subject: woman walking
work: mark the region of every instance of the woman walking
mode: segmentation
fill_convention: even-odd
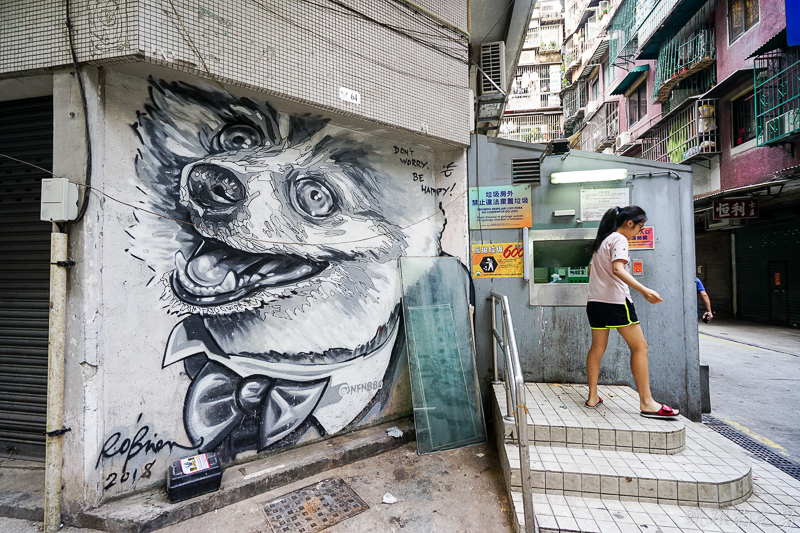
[[[641,415],[645,417],[667,419],[676,418],[680,411],[654,401],[651,394],[649,381],[648,348],[631,299],[630,288],[636,289],[651,305],[664,301],[659,294],[638,282],[629,272],[628,241],[641,231],[647,219],[645,212],[638,206],[632,205],[622,208],[617,207],[608,210],[601,220],[596,238],[592,246],[593,256],[589,271],[590,276],[587,312],[591,328],[592,342],[587,358],[587,369],[589,396],[584,405],[593,408],[601,404],[603,400],[598,396],[597,387],[601,359],[607,347],[610,329],[616,329],[627,343],[631,351],[630,365],[639,394]]]

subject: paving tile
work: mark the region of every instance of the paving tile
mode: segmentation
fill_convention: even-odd
[[[744,533],[800,532],[800,482],[760,460],[752,459],[752,472],[749,460],[737,446],[728,443],[702,425],[685,422],[685,450],[674,456],[654,453],[637,454],[621,449],[617,438],[615,451],[610,450],[531,446],[532,464],[559,469],[552,472],[533,472],[532,477],[551,487],[547,494],[534,492],[535,510],[541,531],[546,533],[567,530],[588,533],[625,533],[636,531],[660,530],[664,533]],[[571,423],[587,425],[600,435],[600,430],[614,428],[616,438],[620,434],[619,424],[628,423],[615,416],[598,417],[596,413],[576,413]],[[555,421],[569,419],[550,399],[551,407],[542,409],[540,419]],[[635,393],[630,393],[626,401],[604,390],[604,405],[612,406],[629,400],[628,407],[637,408]],[[519,460],[512,447],[508,458],[502,455],[501,462],[512,479]],[[577,440],[577,427],[565,425],[565,440]],[[627,495],[635,479],[640,501],[629,501]],[[636,431],[646,431],[631,420],[629,426],[632,445]],[[516,509],[522,508],[521,494],[512,491],[512,502]],[[546,399],[548,386],[536,385],[537,398]],[[613,490],[611,479],[617,479],[618,494],[604,495],[602,489]],[[559,405],[569,405],[570,394],[560,394]],[[666,447],[682,442],[666,434]],[[719,485],[720,476],[733,476],[728,484]],[[610,470],[621,476],[598,475]],[[720,508],[720,503],[744,501]],[[641,530],[640,525],[652,526]],[[581,491],[570,490],[579,486]],[[586,394],[583,390],[578,400]]]

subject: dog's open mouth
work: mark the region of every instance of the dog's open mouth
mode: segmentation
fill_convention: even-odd
[[[254,254],[235,249],[219,241],[205,240],[193,253],[187,261],[182,252],[178,251],[175,256],[175,269],[171,277],[171,285],[176,296],[189,304],[199,306],[214,306],[233,302],[263,289],[288,285],[313,277],[328,267],[329,263],[313,261],[292,255]]]

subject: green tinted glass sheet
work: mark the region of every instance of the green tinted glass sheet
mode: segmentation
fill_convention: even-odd
[[[422,454],[450,449],[485,441],[486,436],[472,341],[466,288],[469,282],[469,274],[457,259],[448,257],[426,258],[412,258],[402,257],[401,262],[403,289],[403,304],[418,452]]]

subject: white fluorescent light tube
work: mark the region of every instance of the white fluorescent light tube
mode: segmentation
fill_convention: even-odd
[[[551,173],[551,183],[556,184],[593,182],[608,181],[623,180],[627,178],[628,173],[627,169],[601,169],[599,170],[562,172]]]

